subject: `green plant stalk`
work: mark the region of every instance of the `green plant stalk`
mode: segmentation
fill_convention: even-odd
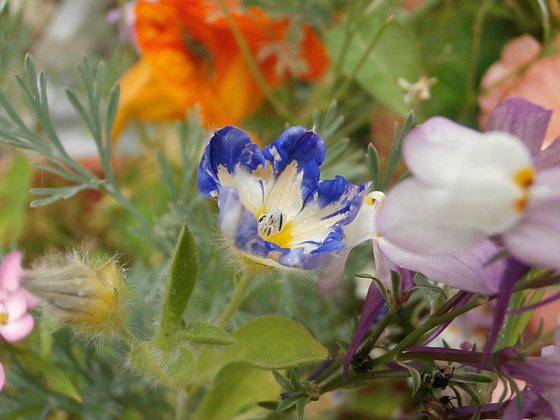
[[[229,25],[232,30],[237,43],[241,50],[244,58],[257,82],[276,111],[280,115],[292,124],[295,124],[296,120],[295,116],[291,114],[287,107],[276,97],[268,85],[254,58],[244,37],[236,23],[232,17],[224,0],[218,0],[221,9]]]
[[[545,0],[535,0],[541,14],[541,21],[543,29],[543,44],[548,45],[551,39],[551,20],[550,13],[546,4]]]
[[[479,60],[482,37],[482,29],[485,18],[494,0],[485,0],[483,4],[480,7],[475,19],[473,26],[473,36],[466,78],[465,104],[461,112],[459,119],[465,120],[471,108],[476,102],[477,95],[476,80],[476,73]]]
[[[369,354],[375,345],[375,344],[383,332],[389,324],[398,311],[398,309],[391,305],[387,314],[379,323],[373,331],[371,335],[362,347],[360,351],[363,354]]]
[[[406,337],[393,349],[381,356],[373,360],[373,365],[376,366],[382,365],[390,362],[394,360],[398,354],[402,353],[406,348],[414,344],[416,340],[417,340],[429,331],[445,322],[449,321],[464,313],[465,313],[482,304],[475,300],[474,300],[467,303],[467,304],[460,308],[438,317],[427,321],[421,326]]]
[[[379,366],[395,360],[399,354],[403,352],[408,347],[412,345],[423,335],[432,329],[445,322],[451,320],[460,315],[482,304],[476,301],[471,301],[464,306],[456,310],[436,318],[426,321],[423,325],[403,339],[397,346],[383,355],[373,360],[373,366]],[[363,376],[361,375],[350,378],[345,382],[343,381],[342,372],[334,377],[327,383],[321,387],[321,393],[329,392],[354,382],[359,382],[364,380]],[[410,376],[407,371],[401,376]],[[385,376],[388,377],[396,377],[400,375]],[[375,378],[379,377],[376,370]]]
[[[234,294],[231,299],[226,308],[220,317],[218,321],[218,326],[222,327],[226,325],[237,310],[242,302],[248,295],[247,291],[253,280],[255,276],[251,275],[247,270],[242,273],[239,279],[234,282],[235,288]]]

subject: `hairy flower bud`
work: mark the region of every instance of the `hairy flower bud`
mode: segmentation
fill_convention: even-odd
[[[44,311],[50,314],[59,321],[65,324],[74,326],[87,332],[113,332],[123,325],[124,305],[123,286],[121,276],[113,260],[95,267],[86,259],[74,254],[65,256],[47,260],[47,262],[25,273],[21,278],[21,285],[36,296],[41,298]]]

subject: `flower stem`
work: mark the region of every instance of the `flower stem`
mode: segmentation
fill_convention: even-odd
[[[230,319],[237,310],[242,302],[248,295],[247,291],[252,282],[255,277],[248,272],[246,270],[242,275],[236,278],[234,282],[235,287],[235,291],[228,305],[222,314],[218,321],[218,326],[224,326]]]
[[[478,300],[472,300],[465,305],[458,309],[436,318],[427,321],[421,326],[406,337],[395,347],[391,350],[383,355],[373,360],[374,367],[375,366],[383,365],[392,361],[408,347],[414,344],[422,336],[432,329],[449,320],[451,320],[462,314],[471,310],[481,304]]]

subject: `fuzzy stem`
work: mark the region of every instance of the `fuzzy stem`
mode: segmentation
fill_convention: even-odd
[[[254,276],[247,271],[245,271],[240,277],[235,280],[235,291],[229,303],[224,311],[220,317],[218,321],[218,325],[223,327],[231,318],[237,310],[242,302],[248,295],[247,291],[253,280]]]

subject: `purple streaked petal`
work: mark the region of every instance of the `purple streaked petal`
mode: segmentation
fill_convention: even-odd
[[[488,340],[487,340],[484,352],[484,361],[487,361],[495,344],[502,327],[513,290],[516,282],[528,271],[528,267],[523,264],[519,261],[513,258],[508,258],[506,261],[506,266],[502,280],[501,279],[494,315],[494,319]]]
[[[523,219],[509,231],[503,234],[503,240],[512,255],[530,265],[546,267],[560,270],[560,167],[543,170],[538,173],[534,184],[531,189],[531,195]]]
[[[382,237],[378,242],[380,248],[387,257],[399,267],[418,272],[433,281],[445,284],[458,289],[485,295],[492,295],[498,292],[499,286],[505,267],[505,259],[500,259],[487,266],[488,261],[503,249],[489,240],[484,240],[468,250],[454,255],[432,256],[421,255],[403,250]]]
[[[223,181],[219,179],[220,169],[230,174],[234,174],[239,169],[243,171],[251,173],[259,167],[264,168],[265,160],[257,144],[253,143],[247,133],[240,129],[232,126],[226,126],[215,132],[209,141],[203,155],[198,169],[197,182],[200,192],[207,197],[214,197],[218,191],[219,186],[223,185]]]
[[[21,340],[27,336],[33,330],[34,324],[34,319],[30,314],[26,313],[26,314],[19,318],[8,322],[6,325],[0,325],[0,335],[9,342],[13,342]]]
[[[445,347],[409,346],[403,354],[407,355],[412,361],[415,353],[416,353],[423,358],[429,357],[433,360],[446,361],[456,361],[460,360],[460,363],[466,365],[480,369],[493,372],[496,369],[490,364],[482,363],[483,353],[469,350],[453,349]]]
[[[17,251],[12,251],[5,256],[2,261],[2,265],[0,267],[0,288],[5,290],[11,292],[15,290],[19,287],[19,278],[24,272],[21,266],[21,254]]]
[[[385,301],[382,293],[376,282],[372,282],[368,290],[362,313],[356,331],[349,348],[345,356],[343,367],[343,374],[344,380],[346,380],[350,364],[368,330],[385,304]]]
[[[558,137],[545,149],[538,154],[534,157],[534,162],[535,166],[538,170],[542,170],[560,165],[560,137]]]
[[[488,131],[505,131],[521,139],[529,148],[533,157],[537,155],[540,151],[552,113],[552,112],[521,98],[509,98],[500,103],[492,112],[490,118]]]
[[[500,368],[509,375],[517,379],[523,380],[533,385],[540,385],[546,388],[560,388],[560,356],[555,354],[551,356],[528,357],[523,361],[505,361],[500,364]]]

